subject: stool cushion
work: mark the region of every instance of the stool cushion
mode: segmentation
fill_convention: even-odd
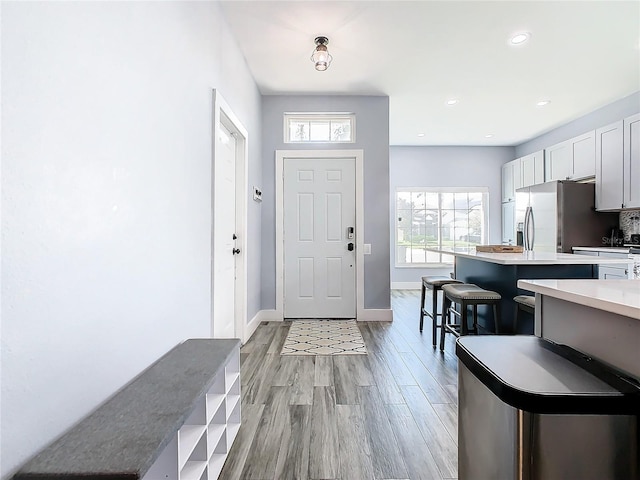
[[[500,300],[502,296],[498,293],[493,291],[483,289],[475,284],[456,284],[444,285],[442,288],[445,293],[450,299],[457,300]]]
[[[514,296],[513,300],[518,303],[528,306],[532,308],[535,308],[535,296],[523,295],[519,295],[515,297]]]
[[[448,284],[462,284],[463,282],[459,280],[456,280],[446,276],[423,276],[422,281],[424,285],[435,287],[441,287]]]

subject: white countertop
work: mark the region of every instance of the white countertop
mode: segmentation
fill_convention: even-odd
[[[640,280],[627,280],[568,279],[564,280],[518,280],[518,287],[526,290],[594,308],[640,320]]]
[[[548,252],[499,253],[479,253],[473,248],[466,251],[434,250],[440,253],[446,253],[451,255],[504,265],[588,265],[605,264],[609,265],[614,264],[630,264],[632,260],[624,258],[611,258],[595,256]]]

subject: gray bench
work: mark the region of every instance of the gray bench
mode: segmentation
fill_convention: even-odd
[[[239,339],[190,339],[178,345],[145,370],[84,419],[26,463],[14,476],[15,480],[45,479],[122,479],[157,478],[182,480],[193,477],[193,471],[209,472],[210,478],[217,478],[240,424]]]

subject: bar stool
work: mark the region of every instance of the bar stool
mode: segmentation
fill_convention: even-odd
[[[444,276],[422,276],[421,301],[420,321],[419,328],[421,333],[423,330],[423,322],[425,314],[432,319],[432,326],[433,346],[436,346],[437,329],[442,327],[444,317],[442,313],[438,313],[437,306],[438,291],[440,291],[444,285],[451,284],[462,284],[463,282]],[[432,310],[430,313],[425,307],[426,291],[427,289],[432,290]],[[437,325],[437,317],[441,316],[441,324]]]
[[[470,333],[478,334],[478,327],[482,328],[477,322],[477,305],[492,305],[493,309],[494,325],[495,333],[499,333],[500,317],[499,303],[501,299],[501,295],[496,292],[484,289],[474,284],[463,284],[458,284],[444,285],[442,288],[444,296],[443,307],[443,325],[440,342],[440,350],[444,352],[444,345],[445,333],[451,333],[457,336],[466,335]],[[472,329],[468,328],[468,306],[472,306]],[[460,317],[460,324],[451,323],[450,317],[452,313]],[[453,302],[460,305],[460,313],[450,306]]]
[[[517,329],[519,320],[519,312],[522,311],[527,312],[531,314],[535,314],[535,296],[525,295],[519,295],[512,298],[516,304],[515,308],[514,323],[514,333],[517,333]]]

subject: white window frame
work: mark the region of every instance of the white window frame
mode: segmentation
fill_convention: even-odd
[[[393,248],[394,266],[397,268],[435,268],[450,267],[453,263],[454,256],[443,253],[439,254],[440,262],[410,263],[402,263],[398,261],[398,202],[398,194],[401,192],[415,192],[436,193],[440,194],[445,193],[481,193],[483,196],[483,234],[480,243],[487,243],[489,236],[489,187],[470,187],[396,187],[394,195],[394,205],[393,209],[394,215],[393,227],[394,231],[394,243]],[[438,210],[440,216],[442,209],[440,204]],[[440,237],[440,243],[443,238]]]
[[[285,112],[283,116],[283,127],[284,143],[289,144],[346,144],[355,143],[356,139],[356,117],[355,113],[349,112]],[[340,121],[346,120],[350,121],[350,130],[351,134],[349,140],[295,140],[290,138],[290,123],[293,121],[323,122]]]

